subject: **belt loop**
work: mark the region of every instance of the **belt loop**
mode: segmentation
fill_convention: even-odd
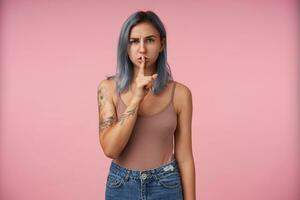
[[[128,169],[125,177],[125,181],[128,181],[129,177],[130,170],[129,172]]]
[[[155,181],[158,181],[159,179],[157,175],[155,174],[153,174]]]

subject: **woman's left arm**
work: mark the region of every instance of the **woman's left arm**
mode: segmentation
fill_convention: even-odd
[[[178,95],[176,95],[178,100],[178,114],[177,127],[175,133],[175,157],[178,163],[182,179],[183,190],[184,200],[196,200],[196,194],[195,187],[196,183],[195,176],[195,168],[193,156],[191,127],[192,123],[192,113],[193,109],[192,100],[192,96],[191,92],[188,87],[181,84],[178,88]]]

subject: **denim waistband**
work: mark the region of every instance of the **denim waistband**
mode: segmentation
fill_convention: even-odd
[[[173,172],[178,172],[178,167],[176,159],[174,159],[168,163],[162,165],[156,168],[149,169],[140,171],[138,170],[134,170],[128,169],[122,166],[121,166],[113,161],[111,162],[110,169],[110,173],[113,173],[122,177],[126,177],[125,176],[138,179],[143,178],[141,179],[148,177],[152,175],[157,176],[158,176]]]

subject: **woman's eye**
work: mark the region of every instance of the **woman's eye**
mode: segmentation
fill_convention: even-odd
[[[130,43],[134,43],[139,42],[137,40],[134,40],[130,41]]]
[[[131,43],[129,44],[135,43],[135,44],[139,42],[139,40],[133,40],[128,42]],[[152,39],[147,39],[147,42],[148,40],[151,44],[152,43],[156,40]]]

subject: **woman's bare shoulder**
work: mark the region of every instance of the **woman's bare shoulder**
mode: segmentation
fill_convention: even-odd
[[[110,93],[113,93],[115,91],[115,87],[116,83],[114,79],[105,79],[101,80],[98,86],[98,89],[102,87],[104,87],[108,90],[109,90]]]
[[[186,105],[191,103],[192,99],[192,93],[188,86],[184,84],[177,81],[175,81],[176,85],[174,93],[174,106],[178,114],[184,105],[185,107]]]
[[[189,95],[187,94],[192,92],[191,91],[188,86],[184,84],[177,81],[174,81],[176,85],[175,90],[175,94],[176,92],[178,96],[181,95]]]

